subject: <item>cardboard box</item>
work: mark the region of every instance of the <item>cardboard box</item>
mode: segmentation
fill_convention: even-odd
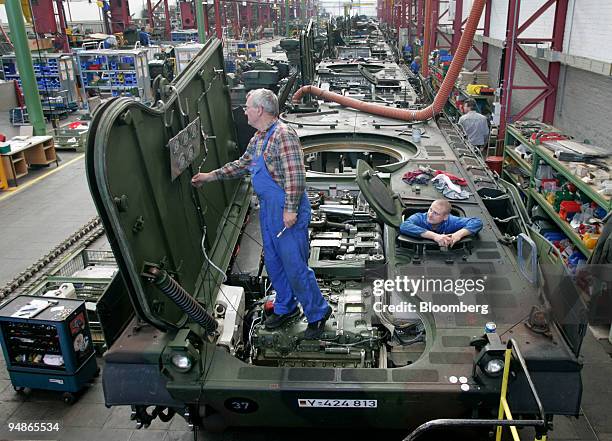
[[[39,38],[38,40],[34,39],[30,39],[29,38],[28,43],[30,50],[43,50],[54,49],[53,42],[53,40],[49,38]]]

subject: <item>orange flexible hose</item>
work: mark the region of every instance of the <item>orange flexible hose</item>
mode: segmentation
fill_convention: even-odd
[[[393,108],[365,102],[324,90],[315,86],[303,86],[292,97],[293,103],[298,103],[305,94],[311,94],[320,98],[368,113],[380,116],[407,121],[423,121],[432,118],[442,110],[460,73],[471,47],[473,40],[486,0],[474,0],[473,4],[457,49],[447,73],[439,90],[434,99],[433,103],[423,110],[412,110]],[[427,62],[427,54],[423,54],[423,63]]]

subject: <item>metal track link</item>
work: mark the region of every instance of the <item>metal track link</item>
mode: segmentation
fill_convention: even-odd
[[[25,292],[42,278],[54,265],[63,256],[67,253],[71,252],[80,247],[89,245],[103,234],[104,230],[99,217],[95,217],[48,253],[9,282],[0,290],[0,300],[4,299],[13,293],[18,294]]]

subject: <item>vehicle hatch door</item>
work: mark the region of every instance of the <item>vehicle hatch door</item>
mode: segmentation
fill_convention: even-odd
[[[363,195],[371,207],[377,214],[384,223],[398,229],[402,221],[402,215],[403,209],[399,195],[393,193],[389,187],[372,168],[368,163],[362,160],[358,160],[357,167],[356,181]]]
[[[251,189],[247,180],[233,180],[208,183],[201,189],[192,188],[191,178],[198,170],[211,171],[238,157],[237,139],[225,74],[221,42],[213,38],[207,42],[195,58],[171,83],[157,76],[154,87],[160,99],[153,108],[131,98],[120,97],[112,99],[95,112],[90,129],[87,150],[87,176],[91,192],[122,274],[133,305],[140,318],[163,330],[181,327],[186,319],[185,313],[142,274],[145,264],[151,263],[163,268],[188,292],[210,310],[223,276],[204,258],[203,245],[216,267],[227,268],[247,209]]]

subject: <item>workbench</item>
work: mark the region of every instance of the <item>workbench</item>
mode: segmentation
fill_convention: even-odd
[[[0,156],[7,181],[13,181],[14,185],[18,185],[17,180],[28,173],[29,167],[34,166],[46,166],[54,162],[58,165],[58,161],[52,136],[34,136],[23,139],[15,139],[9,140],[11,148],[10,152],[0,154]]]

